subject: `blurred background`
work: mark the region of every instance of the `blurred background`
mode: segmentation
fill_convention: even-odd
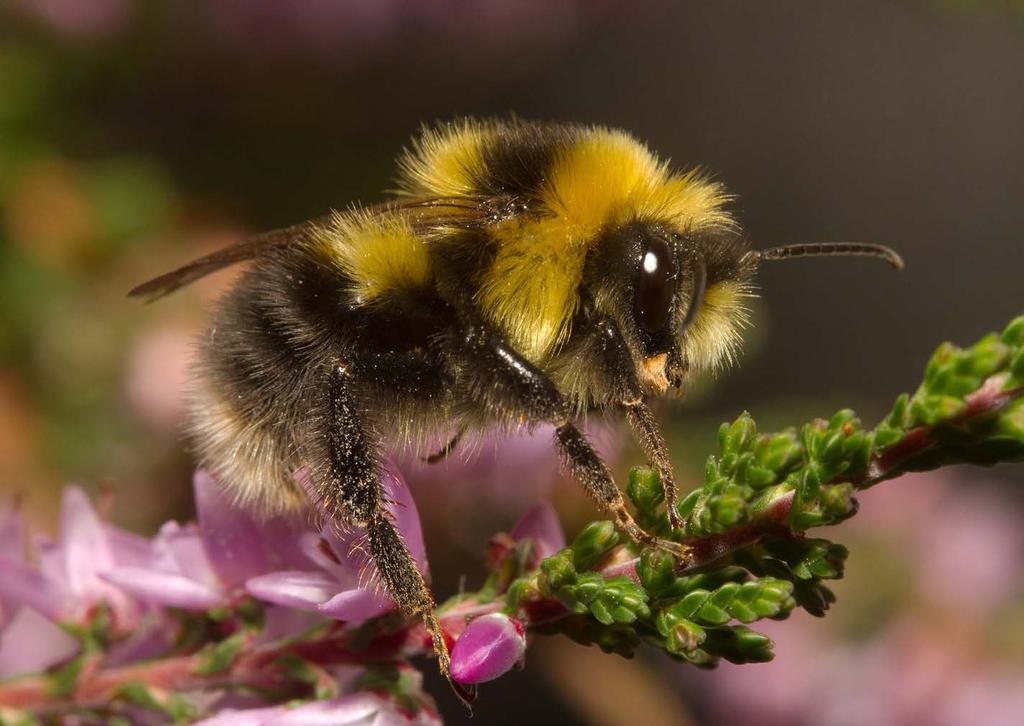
[[[300,221],[356,200],[375,202],[391,184],[394,157],[421,123],[467,114],[594,122],[625,127],[681,166],[703,165],[737,194],[736,212],[756,244],[855,239],[890,243],[907,258],[902,275],[862,260],[803,261],[767,267],[740,366],[699,387],[688,400],[663,410],[681,481],[696,481],[720,423],[749,408],[763,427],[781,426],[850,405],[872,424],[899,392],[914,388],[928,354],[942,339],[968,343],[1024,310],[1019,279],[1024,257],[1024,8],[1020,0],[865,0],[857,3],[546,0],[145,1],[139,0],[8,0],[0,5],[0,492],[19,495],[39,527],[52,527],[59,488],[68,481],[115,491],[112,518],[147,533],[167,518],[191,517],[190,458],[180,438],[181,396],[192,340],[202,329],[206,307],[238,271],[221,273],[151,307],[124,298],[131,286],[249,233]],[[629,662],[561,642],[537,640],[527,669],[484,689],[476,712],[479,723],[547,722],[613,724],[921,724],[1014,723],[1024,708],[1024,503],[1021,466],[905,478],[863,495],[863,513],[833,536],[852,549],[847,578],[836,586],[839,603],[823,622],[801,613],[771,628],[779,647],[775,663],[703,673],[650,655]],[[480,578],[484,544],[541,496],[555,500],[569,532],[595,515],[585,498],[559,474],[542,435],[468,467],[407,468],[425,523],[436,587],[441,598]],[[602,434],[622,473],[640,460],[613,429]],[[432,684],[450,724],[466,719],[442,684]]]

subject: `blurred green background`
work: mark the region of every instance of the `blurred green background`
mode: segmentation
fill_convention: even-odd
[[[865,260],[804,261],[766,267],[742,363],[663,412],[683,481],[700,471],[718,422],[749,408],[763,426],[791,423],[849,405],[873,422],[897,394],[914,386],[927,355],[942,338],[967,343],[1024,310],[1019,276],[1024,260],[1024,6],[1019,2],[613,2],[609,0],[435,0],[269,1],[9,0],[0,6],[0,492],[17,492],[40,527],[52,526],[58,488],[70,481],[115,491],[111,517],[143,532],[169,517],[190,517],[190,458],[178,433],[190,342],[202,329],[205,308],[236,272],[219,274],[151,307],[124,298],[132,285],[251,232],[300,221],[356,200],[374,202],[391,183],[394,157],[421,123],[463,115],[505,114],[622,126],[680,165],[703,165],[737,194],[736,212],[756,244],[853,239],[890,243],[904,254],[908,268],[899,276]],[[1001,723],[1023,705],[1012,684],[1024,676],[1021,467],[964,472],[887,485],[864,496],[865,513],[836,537],[854,552],[836,611],[823,623],[800,615],[780,627],[777,663],[702,675],[656,659],[628,663],[556,642],[539,641],[527,670],[485,690],[477,712],[482,722],[657,723]],[[594,516],[584,497],[563,481],[526,482],[520,470],[501,488],[443,471],[410,474],[424,515],[438,594],[452,594],[464,572],[473,582],[488,533],[509,527],[531,498],[547,493],[557,501],[569,528]],[[439,686],[435,691],[453,724],[464,717]],[[627,448],[618,456],[620,472],[640,459]]]

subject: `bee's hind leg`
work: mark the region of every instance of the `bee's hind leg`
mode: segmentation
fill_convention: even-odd
[[[445,677],[449,677],[450,658],[443,632],[434,613],[435,600],[401,535],[395,528],[385,506],[381,485],[381,467],[378,438],[366,423],[362,405],[354,389],[351,373],[343,366],[337,366],[330,374],[326,394],[325,409],[313,438],[313,478],[315,493],[322,511],[346,523],[366,527],[370,554],[376,566],[381,584],[404,614],[421,618],[432,639],[440,670]]]

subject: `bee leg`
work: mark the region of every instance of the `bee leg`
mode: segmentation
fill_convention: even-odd
[[[593,330],[598,342],[598,351],[603,363],[603,369],[610,372],[614,378],[608,382],[616,400],[620,401],[635,441],[658,474],[664,494],[670,523],[674,530],[683,526],[677,508],[678,491],[666,442],[649,407],[645,404],[642,389],[635,373],[635,366],[628,348],[616,324],[611,319],[602,319],[597,322]]]
[[[574,425],[567,423],[557,428],[555,438],[560,451],[567,462],[573,476],[583,487],[600,508],[613,514],[619,526],[630,538],[639,543],[665,551],[679,559],[682,566],[692,558],[690,548],[685,545],[652,535],[641,528],[629,513],[624,500],[614,483],[610,471],[582,433]]]
[[[328,410],[317,438],[325,445],[320,465],[314,468],[314,483],[323,511],[339,517],[347,523],[365,526],[369,542],[369,550],[385,589],[404,614],[421,618],[432,639],[441,672],[448,679],[450,658],[443,632],[434,613],[435,603],[431,592],[407,547],[393,525],[382,495],[377,438],[363,421],[360,404],[352,389],[351,373],[343,366],[338,366],[331,374],[328,386]]]
[[[680,529],[683,523],[678,511],[678,491],[666,442],[649,407],[640,399],[623,403],[627,421],[633,433],[634,439],[658,473],[665,499],[670,523],[672,529]]]
[[[497,334],[478,324],[471,324],[463,329],[459,337],[460,357],[475,363],[464,367],[463,376],[476,376],[469,382],[471,390],[495,413],[522,419],[551,423],[556,426],[555,442],[575,479],[602,510],[614,514],[620,527],[634,540],[664,550],[685,561],[689,559],[690,551],[685,545],[651,535],[639,527],[627,509],[625,502],[608,469],[587,439],[570,420],[568,404],[551,380],[538,368],[516,351]]]

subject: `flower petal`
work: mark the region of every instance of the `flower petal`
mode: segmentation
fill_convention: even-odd
[[[128,637],[110,645],[103,659],[103,668],[111,668],[146,660],[150,660],[166,654],[174,647],[176,639],[180,636],[179,625],[165,613],[158,611],[151,611],[136,630]]]
[[[518,621],[500,613],[492,613],[478,617],[471,621],[457,641],[451,653],[451,676],[455,681],[465,684],[474,684],[492,680],[502,675],[523,659],[527,643],[522,625]]]
[[[365,562],[365,557],[356,546],[357,540],[366,536],[363,530],[350,527],[342,533],[334,523],[326,522],[320,534],[308,533],[302,535],[298,541],[304,558],[329,574],[343,587],[357,587],[360,568]]]
[[[113,554],[103,525],[84,491],[80,487],[70,486],[65,489],[61,503],[60,526],[60,549],[63,560],[63,576],[71,592],[91,603],[101,600],[109,593],[109,589],[99,580],[98,573],[111,568],[115,565]]]
[[[261,524],[261,534],[265,548],[272,543],[268,550],[272,570],[294,569],[298,570],[309,569],[311,564],[301,545],[303,537],[316,536],[315,532],[309,526],[307,512],[302,514],[289,516],[284,515],[271,518]]]
[[[514,527],[510,533],[513,539],[518,540],[529,539],[533,540],[535,553],[539,559],[545,559],[566,547],[566,540],[556,512],[546,501],[536,505],[527,512]]]
[[[207,584],[189,578],[180,574],[138,567],[115,567],[101,574],[103,579],[143,602],[193,611],[203,611],[224,604],[227,598],[224,592]]]
[[[339,698],[317,701],[292,709],[275,721],[275,726],[347,726],[353,724],[369,724],[372,717],[383,709],[390,707],[390,702],[379,696],[366,692],[360,692]]]
[[[400,473],[388,462],[382,467],[381,476],[385,505],[399,534],[411,553],[421,573],[426,574],[428,570],[424,540],[418,511],[410,491]],[[324,524],[320,535],[329,544],[339,563],[332,567],[326,567],[345,585],[356,585],[359,576],[370,562],[364,548],[356,546],[365,536],[365,529],[344,525],[328,519]],[[304,473],[295,477],[307,490],[311,491],[308,477]],[[306,556],[316,557],[307,548]]]
[[[256,521],[227,497],[218,482],[209,473],[198,469],[193,477],[194,493],[200,530],[207,557],[220,580],[229,587],[240,585],[248,579],[267,572],[271,569],[268,558],[266,542]]]
[[[155,556],[153,545],[150,540],[136,534],[112,525],[105,525],[106,536],[111,548],[114,560],[117,566],[135,566],[146,567],[151,565]]]
[[[237,710],[228,709],[210,718],[195,723],[194,726],[268,726],[279,723],[277,718],[284,715],[288,709],[284,706],[274,706],[263,708]]]
[[[375,692],[361,691],[337,698],[314,701],[296,706],[277,706],[247,709],[227,709],[212,717],[196,723],[195,726],[356,726],[443,726],[439,716],[429,697],[422,696],[414,702],[415,713],[400,707],[393,699]]]
[[[67,600],[68,594],[60,582],[55,581],[21,562],[0,554],[0,599],[5,607],[13,611],[23,606],[28,606],[51,618],[60,619],[69,607]]]
[[[275,572],[253,578],[246,582],[245,588],[248,593],[257,598],[275,604],[317,611],[321,605],[329,601],[338,591],[338,584],[326,574],[318,572],[294,571]]]
[[[425,708],[421,708],[415,719],[411,716],[401,713],[391,700],[371,692],[359,692],[338,698],[315,701],[295,707],[275,707],[239,710],[227,710],[211,718],[198,722],[195,726],[352,726],[356,724],[372,726],[440,726],[440,720]]]
[[[79,641],[32,608],[24,607],[19,609],[0,635],[0,679],[5,679],[24,674],[37,673],[66,660],[77,654],[80,648]]]
[[[19,561],[24,559],[25,533],[23,519],[16,505],[0,512],[0,553]]]
[[[265,609],[264,626],[255,639],[256,644],[269,643],[287,637],[298,635],[324,622],[324,618],[314,612],[298,608],[273,605],[268,605]]]
[[[335,619],[350,622],[359,622],[395,609],[393,601],[382,592],[378,592],[373,588],[347,590],[339,593],[318,608],[320,612]]]
[[[163,550],[162,562],[157,568],[173,572],[179,572],[188,578],[212,587],[220,588],[220,581],[212,565],[202,538],[197,528],[193,525],[180,526],[169,522],[160,529],[155,546]]]
[[[411,493],[400,473],[389,463],[382,468],[382,482],[388,511],[391,513],[395,527],[402,538],[414,559],[420,572],[426,574],[428,567],[421,523],[416,505]]]

